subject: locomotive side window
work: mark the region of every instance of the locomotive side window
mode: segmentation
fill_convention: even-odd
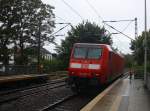
[[[74,50],[74,58],[86,58],[87,50],[87,48],[83,47],[76,47]]]
[[[101,55],[102,49],[100,48],[89,48],[88,53],[88,54],[87,58],[90,59],[99,59]]]

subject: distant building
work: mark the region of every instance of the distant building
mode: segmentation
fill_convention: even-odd
[[[25,49],[24,50],[26,54],[29,54],[27,56],[29,64],[36,63],[37,63],[37,53],[38,55],[37,51],[38,53],[38,49],[35,45],[34,47],[29,47]],[[42,59],[48,60],[52,60],[53,58],[53,54],[46,49],[45,48],[41,48],[40,51],[40,52]],[[9,57],[8,65],[9,64],[10,65],[14,65],[15,64],[15,60],[17,60],[20,56],[20,52],[18,48],[18,52],[14,54],[10,54]],[[0,63],[1,67],[3,63],[2,62],[1,60]]]
[[[48,60],[52,60],[53,58],[53,54],[44,48],[41,48],[41,55],[43,59]]]
[[[28,58],[30,63],[37,63],[37,60],[38,48],[34,46],[35,47],[30,47],[25,50],[28,50],[29,54]],[[45,49],[46,48],[42,48],[41,47],[40,52],[42,59],[48,60],[52,60],[53,58],[52,53]]]

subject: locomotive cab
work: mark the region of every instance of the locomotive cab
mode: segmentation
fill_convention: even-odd
[[[103,47],[99,45],[88,44],[84,43],[80,44],[81,43],[78,43],[74,45],[71,55],[70,59],[69,70],[69,77],[72,82],[79,86],[84,85],[84,86],[89,85],[94,85],[99,83],[99,81],[102,65],[101,65],[103,61],[102,61],[103,51]]]
[[[122,58],[116,54],[113,54],[113,52],[109,45],[103,44],[99,44],[81,43],[75,43],[73,47],[70,58],[69,69],[68,67],[69,77],[69,84],[70,86],[74,86],[77,88],[84,86],[98,85],[101,86],[108,83],[108,82],[113,80],[114,79],[119,75],[117,75],[122,69]],[[115,69],[116,67],[117,69],[116,64],[119,65],[119,63],[121,67],[117,66],[121,69],[119,70]],[[118,71],[116,75],[114,74],[117,70]]]

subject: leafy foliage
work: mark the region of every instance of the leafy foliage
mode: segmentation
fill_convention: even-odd
[[[14,53],[19,55],[17,59],[19,60],[17,64],[23,64],[25,60],[26,56],[24,53],[24,49],[27,47],[33,46],[37,46],[38,42],[39,36],[41,36],[41,43],[43,46],[45,42],[52,42],[54,41],[54,37],[51,37],[50,35],[53,30],[52,29],[54,26],[54,19],[53,21],[54,15],[52,9],[54,9],[55,8],[49,5],[43,4],[41,0],[0,0],[0,47],[0,58],[2,58],[3,62],[3,64],[8,64],[9,56],[12,51],[9,50],[12,49],[13,49]]]
[[[138,65],[142,65],[144,61],[144,46],[145,48],[144,43],[145,32],[143,32],[142,35],[141,35],[135,40],[131,42],[131,47],[130,47],[132,51],[133,49],[134,58],[137,62]],[[146,31],[147,37],[147,44],[148,52],[147,50],[148,54],[148,58],[147,56],[149,62],[150,60],[150,52],[149,54],[150,48],[150,31],[148,31],[147,33]]]
[[[94,23],[91,23],[87,21],[88,22],[84,22],[78,25],[74,28],[72,26],[72,28],[68,33],[68,35],[65,40],[62,40],[61,46],[57,46],[56,49],[57,52],[59,56],[59,58],[64,64],[66,68],[68,66],[69,58],[72,47],[74,43],[100,43],[107,44],[111,45],[112,43],[112,39],[111,41],[110,35],[109,35],[105,33],[106,31],[105,29],[100,27]]]
[[[42,65],[43,63],[43,71],[44,73],[48,73],[62,70],[64,69],[64,65],[61,61],[56,59],[50,60],[45,60],[43,59],[41,63]]]
[[[125,66],[126,68],[130,68],[133,67],[134,63],[133,55],[129,54],[125,54],[127,55],[124,55],[125,61]]]
[[[1,0],[0,3],[0,56],[1,62],[2,60],[4,64],[8,64],[9,58],[10,50],[8,49],[8,45],[12,43],[12,39],[13,40],[15,36],[14,35],[15,30],[14,29],[13,22],[16,22],[16,18],[15,20],[16,17],[12,15],[16,12],[14,10],[13,12],[10,6],[14,3],[12,1],[6,0]]]

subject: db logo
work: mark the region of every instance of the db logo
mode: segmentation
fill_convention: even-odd
[[[85,69],[89,68],[88,67],[88,64],[82,64],[82,68]]]

